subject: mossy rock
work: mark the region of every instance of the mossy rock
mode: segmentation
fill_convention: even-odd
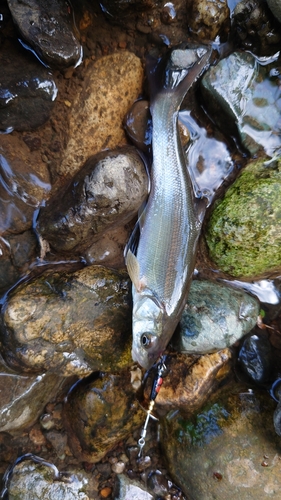
[[[266,164],[261,160],[250,163],[226,193],[223,199],[216,203],[207,226],[205,235],[210,257],[221,270],[235,277],[252,279],[269,276],[281,270],[281,158]]]

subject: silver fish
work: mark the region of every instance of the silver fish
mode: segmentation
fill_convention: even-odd
[[[148,370],[165,349],[178,323],[186,301],[194,268],[196,247],[201,225],[196,209],[192,186],[185,162],[177,124],[179,108],[186,93],[194,82],[208,66],[212,49],[206,48],[196,48],[180,48],[172,50],[164,76],[166,81],[163,88],[152,101],[151,109],[153,128],[152,139],[153,161],[151,176],[151,188],[147,203],[139,221],[140,236],[136,252],[133,249],[133,235],[127,246],[126,255],[126,265],[132,282],[133,308],[133,335],[132,358]]]

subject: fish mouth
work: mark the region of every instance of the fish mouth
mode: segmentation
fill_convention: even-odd
[[[140,352],[139,352],[134,349],[132,349],[132,357],[133,361],[137,362],[140,366],[146,370],[149,370],[158,360],[161,356],[161,353],[157,354],[148,354],[144,356],[142,356]]]

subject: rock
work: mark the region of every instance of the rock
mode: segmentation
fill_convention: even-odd
[[[190,32],[194,35],[201,41],[214,41],[218,35],[222,40],[226,40],[227,35],[230,27],[230,11],[227,2],[224,0],[219,0],[215,2],[211,0],[187,0],[187,8],[188,16],[187,20]]]
[[[152,120],[150,110],[150,106],[149,101],[145,100],[137,100],[132,106],[126,116],[124,123],[125,129],[130,139],[137,148],[147,153],[151,152],[152,130]]]
[[[136,480],[130,479],[125,475],[119,475],[116,479],[115,485],[114,496],[114,500],[153,500],[154,496],[151,495],[145,488],[143,484]]]
[[[274,156],[281,147],[281,140],[280,136],[281,128],[280,112],[281,108],[281,90],[279,86],[279,79],[270,74],[271,65],[260,65],[255,57],[249,53],[235,52],[212,67],[206,72],[201,81],[201,88],[204,101],[208,112],[214,119],[221,129],[225,131],[225,124],[227,120],[229,135],[238,135],[244,147],[249,150],[252,155],[264,150],[268,156]]]
[[[59,192],[55,198],[50,200],[46,207],[41,210],[39,217],[38,230],[42,235],[56,251],[71,252],[71,256],[75,253],[80,255],[94,243],[106,229],[116,226],[123,226],[137,215],[139,208],[146,198],[148,193],[148,182],[146,170],[143,162],[134,146],[127,146],[111,151],[102,152],[90,158],[75,176],[64,195]]]
[[[82,60],[82,48],[74,33],[77,28],[73,25],[74,15],[71,8],[67,6],[63,0],[49,0],[47,5],[43,0],[28,0],[28,2],[22,2],[19,0],[8,0],[8,4],[14,21],[24,39],[35,51],[38,56],[46,63],[59,68],[63,68],[73,65],[77,65]]]
[[[92,381],[79,383],[68,396],[64,411],[64,421],[68,436],[68,443],[74,455],[80,460],[94,463],[99,461],[122,440],[130,435],[143,422],[144,414],[142,409],[138,403],[130,383],[130,371],[124,371],[117,374],[107,374],[101,373]]]
[[[238,359],[242,369],[252,381],[258,384],[265,384],[273,381],[273,371],[274,365],[272,348],[267,335],[259,332],[255,332],[251,335],[246,337],[240,349]]]
[[[280,451],[281,439],[276,436],[272,420],[272,416],[275,404],[265,392],[245,392],[245,389],[232,384],[227,396],[209,404],[191,419],[184,419],[178,414],[169,414],[162,423],[162,434],[161,438],[162,446],[168,462],[168,469],[174,480],[183,490],[186,495],[194,500],[209,500],[213,498],[224,500],[233,496],[242,500],[262,500],[266,496],[274,498],[280,490],[281,482],[279,471],[280,467]]]
[[[255,54],[261,56],[270,56],[279,50],[281,37],[279,24],[274,18],[267,6],[266,3],[260,0],[242,0],[237,3],[232,16],[233,24],[233,34],[240,46],[246,50],[250,50]],[[268,0],[268,6],[271,2],[273,4],[275,0]],[[278,0],[274,3],[277,4]]]
[[[134,224],[127,224],[123,227],[119,227],[107,230],[105,233],[101,234],[97,241],[94,243],[85,251],[84,256],[85,260],[89,265],[96,264],[104,265],[115,269],[124,268],[124,249],[130,237],[133,230]]]
[[[281,193],[281,159],[269,164],[264,164],[263,160],[258,160],[250,163],[229,189],[222,200],[215,204],[205,232],[205,236],[211,258],[221,270],[233,276],[250,279],[266,276],[267,277],[276,272],[280,273],[281,266],[280,253],[280,206],[279,202]]]
[[[57,168],[60,175],[71,177],[78,171],[89,157],[107,148],[113,149],[126,143],[125,133],[122,124],[125,115],[142,90],[143,71],[140,59],[130,52],[120,51],[108,56],[103,57],[88,67],[84,82],[83,88],[71,107],[69,133],[69,138],[62,164]]]
[[[1,49],[0,58],[0,65],[6,70],[1,72],[0,81],[0,130],[10,130],[27,131],[38,127],[43,124],[49,119],[57,94],[57,87],[51,72],[32,59],[14,49],[9,47],[9,50],[5,49]]]
[[[47,467],[46,462],[42,464],[30,461],[26,461],[16,465],[13,470],[12,477],[8,489],[8,495],[10,500],[41,500],[57,499],[58,500],[89,500],[96,497],[91,497],[90,494],[91,475],[86,473],[84,470],[71,474],[64,473],[61,477],[55,477],[54,470],[55,466],[51,464]]]
[[[37,239],[34,233],[30,230],[21,234],[13,235],[7,235],[0,237],[0,289],[2,294],[13,285],[28,272],[28,268],[32,258],[34,258],[37,245]]]
[[[13,433],[27,428],[36,422],[37,419],[50,399],[55,396],[61,387],[64,381],[64,377],[49,373],[44,373],[38,376],[34,375],[27,376],[26,374],[22,375],[16,373],[7,366],[0,354],[0,391],[1,395],[0,412],[0,432],[6,432]]]
[[[279,22],[281,23],[281,5],[280,0],[267,0],[267,3],[271,11]]]
[[[91,266],[72,273],[60,273],[50,270],[34,280],[19,286],[8,298],[3,311],[1,334],[4,356],[10,366],[23,372],[42,372],[50,370],[64,376],[77,375],[82,377],[96,370],[115,371],[131,365],[131,324],[127,275],[98,266]]]
[[[216,391],[221,383],[227,379],[231,373],[232,369],[232,352],[228,349],[224,349],[217,353],[209,354],[200,357],[192,355],[177,354],[167,361],[168,370],[164,377],[163,384],[157,396],[156,404],[156,408],[167,411],[171,409],[179,409],[186,414],[190,415],[208,401],[210,395]],[[151,383],[146,385],[145,395],[148,400],[150,396]]]
[[[0,234],[15,233],[22,233],[32,227],[34,213],[48,196],[51,188],[49,174],[46,166],[42,161],[40,155],[37,151],[31,153],[29,149],[26,145],[19,137],[13,135],[5,136],[0,134],[0,173],[2,180],[0,187]]]
[[[179,125],[185,129],[185,136],[181,138],[187,164],[195,193],[200,198],[202,195],[208,199],[208,204],[210,204],[216,192],[221,185],[232,173],[234,164],[228,147],[225,142],[225,140],[218,132],[215,136],[211,136],[205,127],[201,127],[193,117],[191,111],[187,109],[183,109],[179,114]]]
[[[175,334],[172,339],[172,344],[174,348],[180,352],[184,352],[192,354],[201,354],[214,352],[231,346],[238,340],[252,329],[256,324],[259,312],[259,303],[255,298],[240,290],[236,290],[221,284],[205,280],[199,281],[192,281],[187,303],[184,309],[179,325]]]

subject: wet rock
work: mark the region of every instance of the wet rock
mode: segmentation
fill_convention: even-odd
[[[239,352],[239,358],[238,356],[239,363],[242,369],[248,376],[253,381],[258,384],[264,384],[272,381],[273,371],[274,366],[273,359],[273,354],[271,345],[267,335],[265,334],[255,332],[254,334],[249,336],[244,340]]]
[[[119,145],[124,145],[126,140],[122,122],[132,103],[136,100],[142,89],[143,71],[140,59],[130,52],[120,51],[108,56],[103,57],[88,67],[82,90],[72,105],[70,117],[69,138],[62,164],[57,167],[59,175],[73,176],[82,166],[89,157],[107,148],[114,148]]]
[[[234,10],[232,18],[233,20],[233,32],[234,36],[242,47],[246,50],[250,50],[254,52],[254,54],[261,56],[271,55],[279,50],[281,37],[280,32],[280,27],[278,23],[274,18],[267,6],[266,3],[260,0],[243,0],[238,2]],[[268,0],[268,5],[273,4],[275,0]],[[278,0],[275,3],[277,6]]]
[[[207,500],[214,498],[221,500],[235,496],[242,500],[262,500],[267,496],[272,498],[277,495],[281,485],[279,470],[280,466],[280,450],[281,440],[276,435],[272,420],[272,416],[275,404],[266,393],[253,392],[245,392],[232,384],[228,397],[209,404],[191,419],[184,419],[179,415],[169,414],[163,423],[161,440],[163,445],[163,449],[168,461],[168,469],[174,480],[189,498],[190,494],[194,500]]]
[[[269,156],[273,156],[281,147],[280,133],[281,129],[280,111],[281,107],[281,91],[278,77],[271,76],[270,70],[273,66],[267,65],[260,65],[255,57],[249,53],[241,53],[235,52],[209,69],[201,80],[201,87],[202,93],[207,110],[223,131],[227,122],[230,134],[238,136],[245,148],[249,150],[251,154],[255,154],[258,150],[265,151]]]
[[[125,475],[119,475],[116,479],[114,493],[114,500],[153,500],[154,497],[147,491],[142,483],[136,480],[130,479]]]
[[[193,185],[193,188],[199,198],[204,195],[208,200],[210,204],[219,187],[232,173],[234,164],[228,147],[225,143],[224,138],[219,134],[216,136],[210,136],[205,128],[200,126],[192,116],[190,110],[184,109],[179,112],[179,123],[181,127],[185,129],[185,134],[181,136],[181,141],[184,149],[186,160]]]
[[[37,247],[37,240],[35,234],[31,231],[25,231],[24,233],[16,235],[7,235],[4,237],[0,237],[0,289],[2,293],[9,288],[21,277],[25,275],[28,271],[29,264],[31,260],[35,255],[35,251]]]
[[[106,151],[89,158],[83,167],[76,175],[62,198],[61,192],[42,209],[39,218],[38,230],[42,235],[56,251],[68,252],[81,254],[84,250],[92,246],[96,239],[107,229],[113,226],[123,226],[137,215],[139,208],[146,198],[148,193],[148,183],[146,171],[143,161],[133,146],[127,146],[111,151]]]
[[[72,392],[68,395],[64,413],[64,418],[69,440],[69,445],[74,455],[80,460],[92,463],[100,461],[108,451],[115,447],[119,441],[129,436],[143,421],[143,411],[137,401],[130,383],[130,371],[123,372],[118,374],[100,374],[91,382],[82,382],[76,385]]]
[[[22,375],[16,373],[7,366],[0,355],[0,390],[1,394],[0,413],[0,432],[7,432],[12,433],[25,429],[35,423],[38,417],[42,412],[44,407],[51,398],[55,396],[64,382],[64,378],[54,374],[44,373],[38,376],[34,375],[27,376],[26,374]]]
[[[49,174],[46,166],[42,161],[38,151],[31,152],[24,142],[18,137],[13,135],[5,136],[0,134],[0,233],[21,233],[31,228],[35,211],[43,202],[48,196],[51,188]]]
[[[147,479],[147,485],[150,491],[152,491],[154,495],[162,496],[167,495],[169,490],[169,486],[167,478],[158,470],[154,471],[152,471],[149,475]]]
[[[267,3],[270,9],[276,18],[281,24],[281,6],[280,1],[276,0],[267,0]]]
[[[115,371],[131,364],[131,330],[127,275],[98,266],[91,266],[73,273],[60,273],[52,271],[47,272],[30,282],[20,285],[8,298],[3,313],[1,332],[4,356],[8,363],[17,370],[39,372],[50,370],[65,376],[73,375],[84,376],[95,370]]]
[[[128,224],[123,227],[119,227],[108,230],[98,238],[98,240],[87,249],[84,254],[84,258],[89,265],[95,264],[99,264],[116,269],[120,268],[124,268],[124,249],[133,230],[133,224]]]
[[[28,2],[23,2],[19,0],[8,0],[8,4],[15,23],[25,41],[45,63],[61,68],[77,64],[82,59],[82,48],[74,33],[77,29],[75,25],[72,9],[62,0],[50,0],[47,4],[42,0],[28,0]]]
[[[37,62],[24,55],[10,47],[9,50],[5,49],[0,52],[0,65],[6,70],[1,72],[0,81],[0,130],[10,130],[27,131],[38,127],[43,124],[49,119],[57,94],[57,89],[56,84],[50,71],[44,68]]]
[[[181,354],[168,358],[167,363],[168,370],[164,377],[164,382],[157,396],[156,405],[157,409],[165,409],[165,411],[172,409],[180,409],[186,414],[190,414],[200,408],[218,388],[220,384],[228,378],[232,369],[232,355],[230,349],[225,349],[217,353],[209,354],[200,357]],[[151,384],[147,384],[145,393],[147,400],[150,395]]]
[[[187,0],[187,8],[188,16],[187,20],[190,32],[202,41],[214,41],[218,35],[223,40],[225,40],[230,27],[230,13],[228,5],[225,0],[219,0],[214,2],[213,0]]]
[[[238,178],[227,191],[223,199],[215,205],[206,229],[205,235],[211,259],[215,262],[220,269],[235,277],[257,278],[270,275],[275,272],[280,272],[281,264],[279,248],[280,244],[280,206],[279,202],[281,191],[281,161],[277,160],[267,164],[260,160],[249,164]]]
[[[256,324],[259,312],[259,303],[255,298],[242,291],[233,289],[223,285],[205,280],[207,281],[193,281],[190,290],[187,303],[185,307],[176,333],[173,337],[172,342],[173,347],[178,351],[192,354],[201,354],[214,352],[231,346],[238,340],[252,329]]]
[[[147,153],[151,150],[152,132],[152,120],[150,112],[150,106],[149,101],[143,100],[137,100],[133,105],[125,118],[125,124],[124,122],[125,129],[131,141],[135,144],[137,148]]]
[[[144,10],[148,9],[153,6],[153,0],[126,0],[126,3],[122,0],[102,0],[101,7],[104,13],[109,20],[113,22],[120,22],[124,21],[124,16],[128,16],[136,10]]]
[[[20,498],[23,500],[48,500],[52,498],[67,500],[88,500],[95,497],[90,497],[91,487],[91,476],[84,471],[80,471],[73,473],[66,473],[60,477],[56,477],[53,468],[44,464],[33,463],[32,461],[24,461],[14,467],[10,483],[8,489],[8,495],[10,500],[16,500]]]

